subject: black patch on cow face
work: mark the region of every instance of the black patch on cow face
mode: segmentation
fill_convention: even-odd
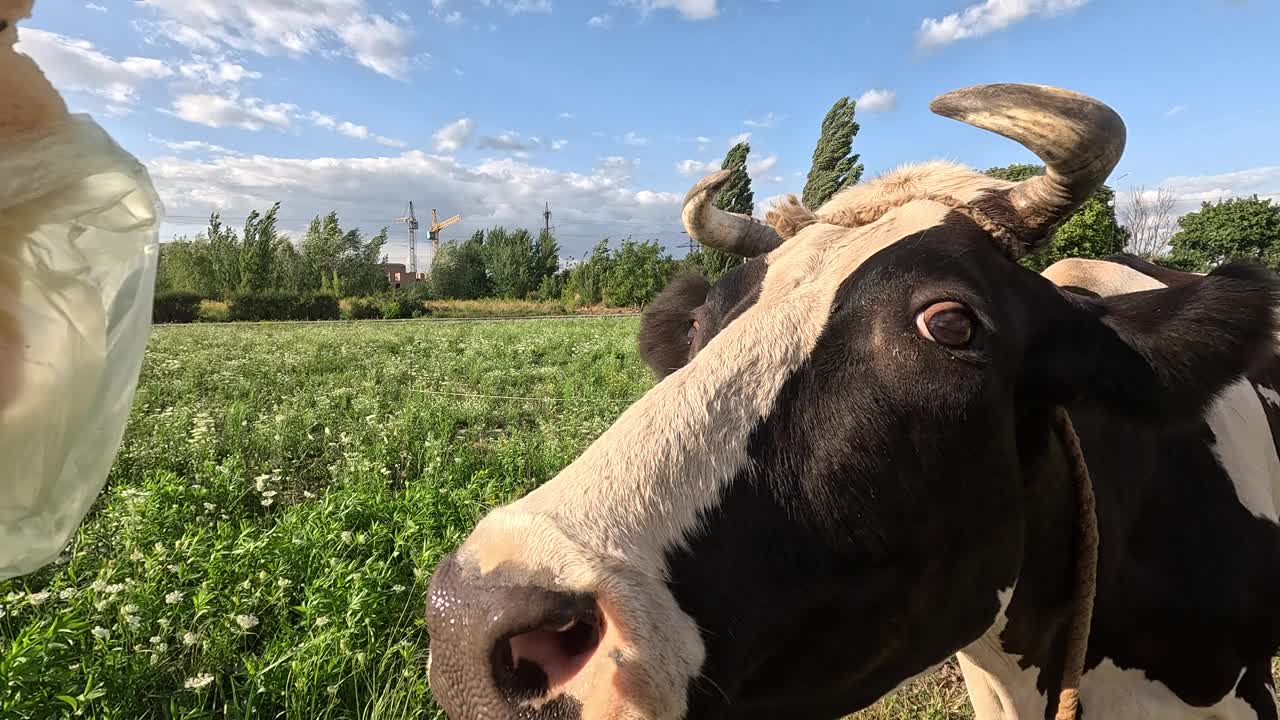
[[[642,314],[638,343],[641,357],[659,379],[663,378],[687,364],[709,341],[757,300],[767,268],[764,256],[751,260],[728,271],[712,286],[700,275],[687,275],[676,279],[655,298]]]
[[[997,253],[975,228],[924,233],[905,239],[870,258],[843,283],[831,308],[828,324],[809,361],[786,382],[773,412],[753,430],[748,444],[749,468],[733,480],[718,508],[707,513],[687,548],[670,554],[671,591],[701,629],[709,656],[690,692],[690,718],[833,718],[868,705],[907,677],[929,668],[985,631],[998,610],[997,591],[1011,587],[1023,556],[1016,421],[1007,410],[1014,393],[1016,351],[1024,333],[1018,313],[1007,312],[1008,290],[1022,271]],[[915,314],[937,298],[959,301],[971,308],[980,325],[972,343],[961,351],[922,339],[915,329]]]

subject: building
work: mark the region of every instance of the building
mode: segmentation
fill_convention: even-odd
[[[421,272],[415,273],[408,272],[406,265],[402,263],[383,263],[382,267],[387,276],[388,281],[393,289],[397,289],[406,288],[426,281],[426,274]]]

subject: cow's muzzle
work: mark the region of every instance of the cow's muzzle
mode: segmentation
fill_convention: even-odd
[[[605,621],[593,595],[561,591],[525,584],[499,569],[483,575],[462,565],[452,553],[441,561],[428,587],[427,619],[431,656],[428,680],[434,697],[452,720],[502,720],[541,716],[563,718],[578,716],[577,702],[560,691],[580,673],[599,648]]]

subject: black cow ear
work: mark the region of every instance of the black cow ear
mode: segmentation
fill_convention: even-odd
[[[705,303],[711,286],[702,275],[690,274],[676,278],[643,310],[638,337],[639,352],[642,358],[658,378],[662,378],[687,364],[691,358],[692,338],[697,309]]]
[[[1280,280],[1269,271],[1248,263],[1229,263],[1187,284],[1102,298],[1081,297],[1059,290],[1046,322],[1036,322],[1037,331],[1028,348],[1026,377],[1054,402],[1084,401],[1142,422],[1175,423],[1198,420],[1222,390],[1276,356]]]

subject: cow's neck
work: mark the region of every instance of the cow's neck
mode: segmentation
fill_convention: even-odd
[[[984,635],[957,654],[978,720],[1042,720],[1050,698],[1056,698],[1062,673],[1065,636],[1071,613],[1076,545],[1076,494],[1063,448],[1052,428],[1050,412],[1043,421],[1037,416],[1034,426],[1044,430],[1019,439],[1024,449],[1023,479],[1025,518],[1023,563],[1014,586],[1000,594],[1002,610]]]

